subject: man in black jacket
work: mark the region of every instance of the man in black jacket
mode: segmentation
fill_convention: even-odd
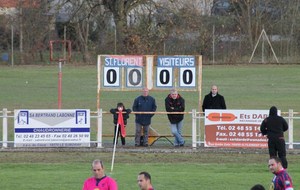
[[[168,118],[170,122],[171,130],[171,131],[175,138],[174,141],[174,146],[178,147],[179,146],[184,146],[184,144],[185,142],[183,137],[182,136],[183,121],[184,115],[182,114],[168,114]],[[185,101],[178,93],[174,88],[170,93],[165,99],[165,108],[167,112],[184,112],[185,108]]]
[[[218,87],[216,85],[212,85],[211,90],[211,92],[205,96],[202,107],[203,112],[205,112],[205,109],[226,109],[226,106],[224,97],[218,93]]]
[[[277,108],[273,105],[270,109],[269,113],[269,117],[265,118],[261,124],[260,129],[260,130],[263,135],[267,135],[268,141],[268,145],[269,153],[270,157],[274,157],[277,156],[281,159],[282,163],[282,165],[285,169],[288,167],[288,163],[286,157],[286,147],[284,137],[284,132],[288,130],[288,125],[285,119],[277,114]]]

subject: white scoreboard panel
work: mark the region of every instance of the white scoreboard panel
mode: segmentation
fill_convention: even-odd
[[[141,87],[143,86],[143,71],[142,67],[130,67],[126,69],[126,87],[130,88]]]
[[[167,67],[157,67],[156,78],[156,86],[159,87],[169,88],[173,87],[174,83],[173,71],[174,69],[170,67],[166,68]]]
[[[178,87],[177,83],[179,83],[179,87],[186,88],[196,88],[196,69],[195,56],[158,56],[157,59],[156,80],[156,87],[161,88],[173,88]]]
[[[120,68],[118,67],[104,67],[103,74],[103,86],[106,87],[121,87],[120,78],[121,74],[120,76]]]
[[[101,88],[105,89],[126,90],[141,88],[146,85],[150,89],[165,89],[176,88],[197,90],[197,87],[199,78],[198,74],[200,74],[199,66],[196,62],[199,56],[182,55],[166,56],[157,56],[121,55],[99,55],[98,60],[98,90]]]
[[[143,85],[143,56],[135,56],[113,55],[108,55],[106,56],[102,56],[100,59],[101,64],[100,66],[98,62],[98,70],[101,66],[102,64],[103,69],[102,78],[98,77],[101,80],[97,82],[103,81],[102,82],[102,87],[105,88],[118,88],[116,89],[124,88],[125,84],[127,88],[133,88],[142,87]]]
[[[179,71],[179,86],[182,87],[190,87],[188,88],[193,87],[191,88],[195,87],[196,87],[196,71],[195,67],[181,67]]]

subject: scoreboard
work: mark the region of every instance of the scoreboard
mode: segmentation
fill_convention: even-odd
[[[154,56],[124,55],[98,55],[98,88],[105,90],[111,90],[115,89],[122,90],[132,90],[146,86],[150,89],[164,89],[177,88],[182,90],[187,89],[196,91],[201,82],[202,68],[202,63],[201,56],[177,55],[179,56]]]
[[[170,56],[162,55],[98,55],[97,66],[97,81],[98,85],[97,102],[97,108],[100,109],[100,91],[137,91],[146,86],[150,90],[165,90],[176,89],[182,91],[199,91],[199,111],[200,109],[202,81],[202,56],[198,55],[174,55]]]

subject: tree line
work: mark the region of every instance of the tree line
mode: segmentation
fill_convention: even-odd
[[[252,52],[254,52],[254,62],[261,62],[262,58],[266,62],[275,62],[273,53],[270,46],[266,41],[270,41],[276,55],[281,63],[297,63],[300,45],[299,6],[300,2],[296,0],[279,0],[275,1],[269,0],[226,0],[230,5],[226,10],[226,14],[219,14],[210,10],[222,0],[59,0],[39,0],[39,6],[27,6],[23,6],[21,0],[13,13],[0,15],[0,51],[12,53],[10,49],[14,49],[15,64],[40,64],[49,62],[49,40],[70,40],[72,44],[72,63],[89,64],[94,64],[98,54],[127,54],[140,55],[144,54],[165,55],[203,55],[204,63],[244,63],[248,62]],[[261,36],[262,29],[266,31],[267,36]],[[59,49],[67,48],[63,46]]]

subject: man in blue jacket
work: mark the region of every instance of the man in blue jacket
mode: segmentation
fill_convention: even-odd
[[[151,123],[151,118],[152,118],[154,114],[149,114],[141,113],[139,114],[135,114],[136,119],[135,120],[136,127],[135,134],[135,146],[148,146],[148,138],[149,130]],[[155,99],[151,96],[149,96],[149,91],[146,87],[142,89],[142,95],[137,97],[134,101],[132,109],[135,112],[155,112],[157,107]],[[144,136],[143,139],[143,143],[141,143],[141,133],[143,127],[143,132]]]

